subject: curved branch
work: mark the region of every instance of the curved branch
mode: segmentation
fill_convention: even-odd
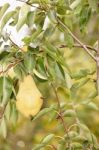
[[[20,50],[23,51],[23,49],[16,44],[11,38],[9,35],[9,39],[10,41],[13,45],[14,46]]]
[[[96,79],[97,85],[96,84],[97,87],[97,91],[99,96],[99,39],[98,41],[98,48],[96,58],[97,71],[97,81]]]
[[[22,59],[20,60],[18,60],[13,63],[9,64],[5,70],[3,71],[4,70],[0,71],[0,75],[6,73],[8,71],[10,71],[8,70],[15,66],[22,61],[24,60]]]
[[[59,18],[57,18],[58,23],[62,26],[63,26],[63,27],[67,32],[68,30],[68,32],[77,43],[81,45],[81,46],[93,59],[94,60],[96,61],[96,57],[92,54],[86,46],[86,45],[83,44],[72,32]]]
[[[90,46],[91,45],[86,45],[87,48],[96,52],[97,52],[97,49]],[[82,48],[83,48],[82,45],[78,44],[74,44],[73,47]],[[69,46],[63,44],[64,45],[62,45],[58,48],[64,48]]]
[[[39,10],[44,10],[44,9],[38,6],[33,5],[27,1],[21,0],[15,0],[21,2],[22,2],[34,8],[41,9]]]
[[[69,140],[70,140],[70,139],[67,127],[65,123],[64,118],[61,111],[60,101],[58,96],[57,91],[52,82],[51,85],[55,94],[58,105],[59,113],[58,112],[59,118],[60,118],[64,128],[65,132],[66,133]],[[70,141],[68,141],[68,146],[70,146]]]

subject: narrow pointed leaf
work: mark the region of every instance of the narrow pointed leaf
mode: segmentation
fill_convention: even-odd
[[[5,105],[9,99],[11,95],[12,91],[12,82],[9,78],[4,76],[3,79],[3,96],[2,103]]]
[[[5,26],[9,20],[10,20],[13,15],[14,15],[15,11],[10,11],[12,12],[8,12],[4,17],[1,23],[0,27],[0,31],[2,31]]]
[[[0,20],[1,20],[3,16],[9,7],[10,6],[7,2],[6,4],[4,4],[0,11]]]

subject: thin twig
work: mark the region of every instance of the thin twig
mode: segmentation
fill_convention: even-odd
[[[69,137],[68,130],[63,117],[61,110],[60,102],[56,89],[53,84],[52,82],[51,85],[55,94],[56,98],[58,104],[59,114],[58,114],[62,122],[65,132],[67,135],[68,139],[71,139]],[[70,146],[70,143],[68,143],[68,146]]]
[[[52,145],[53,150],[57,150],[57,149],[52,143],[51,147]]]
[[[86,45],[87,48],[96,52],[97,52],[97,49],[90,46],[91,45]],[[82,48],[83,48],[82,45],[78,44],[74,44],[73,47]],[[62,45],[58,48],[65,48],[69,46],[63,44],[64,45]]]
[[[45,145],[47,146],[54,150],[58,150],[57,149],[54,145]]]
[[[13,45],[14,46],[20,50],[23,51],[23,49],[16,44],[11,38],[9,35],[9,39],[10,41]]]
[[[86,46],[86,45],[83,44],[72,32],[61,20],[57,18],[58,23],[62,26],[63,26],[63,27],[67,32],[68,30],[68,32],[77,43],[81,45],[84,50],[96,61],[96,57],[92,54]]]
[[[0,75],[5,73],[9,71],[9,69],[10,69],[15,66],[23,60],[23,59],[19,60],[18,60],[13,63],[9,64],[5,70],[0,71]]]
[[[7,102],[3,108],[2,106],[2,111],[0,113],[0,119],[2,119],[4,115],[8,102]]]
[[[98,48],[96,58],[97,71],[97,81],[96,79],[97,85],[96,84],[97,87],[97,92],[99,96],[99,39],[98,41]]]
[[[28,5],[37,9],[44,10],[44,9],[38,6],[33,5],[27,1],[26,2],[23,0],[15,0],[21,2],[22,2]]]

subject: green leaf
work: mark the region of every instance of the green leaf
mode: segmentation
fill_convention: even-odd
[[[61,15],[65,15],[66,11],[66,7],[62,5],[58,5],[57,8],[57,13]]]
[[[53,60],[58,62],[60,64],[65,66],[66,68],[66,64],[64,60],[62,55],[58,49],[50,43],[46,41],[45,40],[45,45],[43,46],[46,51],[51,58],[53,58]]]
[[[87,149],[89,146],[89,142],[90,141],[86,140],[84,141],[82,147],[83,145],[83,149]]]
[[[18,112],[16,108],[15,101],[16,100],[12,101],[11,108],[11,115],[10,119],[12,124],[15,126],[18,118]]]
[[[84,6],[81,10],[79,14],[79,22],[80,30],[83,31],[83,30],[86,26],[91,16],[91,8],[87,6]]]
[[[1,20],[3,16],[9,7],[10,6],[9,3],[5,3],[7,4],[4,4],[0,11],[0,20]]]
[[[71,35],[70,34],[66,34],[65,36],[65,40],[68,47],[71,48],[73,47],[74,43],[74,41]]]
[[[37,0],[29,0],[29,3],[33,4],[37,4],[41,1]]]
[[[64,80],[65,79],[65,75],[64,71],[63,66],[58,63],[55,64],[55,69],[57,77],[59,77],[59,78]]]
[[[26,5],[23,5],[20,10],[20,15],[16,28],[18,32],[26,22],[27,20],[27,15],[30,9],[30,6]]]
[[[50,25],[44,32],[44,37],[46,38],[50,38],[50,36],[52,36],[55,31],[55,27],[54,27]]]
[[[56,119],[57,117],[57,112],[53,111],[53,113],[52,111],[48,120],[49,124],[50,123]]]
[[[27,52],[24,57],[24,64],[26,72],[31,73],[33,73],[33,68],[34,70],[35,64],[34,55],[28,52]]]
[[[12,91],[12,86],[13,84],[11,80],[12,79],[8,79],[10,78],[4,76],[3,79],[3,93],[2,104],[5,105],[7,105],[5,104],[9,101]]]
[[[93,102],[91,102],[86,105],[91,109],[95,110],[99,110],[98,106]]]
[[[44,144],[36,144],[38,145],[34,146],[35,147],[31,149],[33,150],[39,150],[45,146]]]
[[[75,90],[85,85],[89,80],[89,78],[85,78],[87,79],[84,79],[79,82],[74,83],[71,88],[71,90]]]
[[[73,138],[73,141],[78,142],[82,142],[88,139],[86,137],[81,135],[77,135],[77,136]]]
[[[11,11],[7,13],[2,20],[0,26],[0,30],[1,32],[7,23],[15,13],[15,11]]]
[[[52,107],[48,107],[50,108],[45,108],[40,111],[34,118],[33,121],[37,120],[38,119],[44,115],[54,110],[54,108]]]
[[[52,23],[56,24],[57,22],[56,14],[54,10],[51,10],[47,13],[48,17]]]
[[[45,78],[47,76],[45,66],[45,58],[43,57],[39,57],[36,62],[36,67],[39,73],[40,72]]]
[[[72,140],[73,139],[78,136],[78,135],[77,131],[69,131],[69,136]],[[64,136],[64,139],[68,139],[68,135],[66,133]]]
[[[31,37],[29,36],[27,36],[23,38],[22,41],[28,46],[31,42]]]
[[[37,27],[39,27],[43,28],[44,23],[45,19],[45,13],[42,11],[35,11],[34,19],[34,23],[35,23]]]
[[[34,4],[39,4],[40,2],[40,0],[29,0],[29,3]],[[49,2],[49,0],[45,0],[41,1],[43,4],[45,4]]]
[[[24,69],[25,69],[23,64],[21,63],[19,64],[17,64],[14,68],[14,72],[16,73],[16,77],[20,79],[24,79],[23,78],[26,73]]]
[[[81,0],[75,0],[70,6],[71,9],[74,9],[80,4]]]
[[[31,37],[31,41],[32,43],[35,42],[36,38],[40,35],[41,32],[42,34],[42,28],[39,27],[32,35]]]
[[[2,89],[3,85],[3,77],[0,77],[0,102],[3,94],[3,87]]]
[[[31,36],[26,36],[28,37],[23,38],[23,42],[27,44],[28,46],[29,44],[34,45],[32,46],[37,48],[39,45],[40,43],[41,45],[41,41],[43,37],[44,31],[43,32],[41,27],[38,27],[37,30],[34,30]]]
[[[72,145],[73,149],[77,150],[76,149],[82,150],[82,144],[81,144],[77,142],[73,142]]]
[[[0,61],[3,60],[5,60],[3,59],[9,55],[9,52],[4,51],[0,53]]]
[[[93,143],[94,143],[95,148],[98,149],[99,149],[99,144],[96,136],[92,133],[91,132],[92,142]]]
[[[64,117],[76,117],[76,114],[74,110],[70,109],[67,110],[63,113]]]
[[[72,86],[72,80],[69,74],[65,71],[65,75],[66,85],[69,90]]]
[[[19,17],[19,13],[20,7],[16,7],[15,12],[15,13],[12,18],[13,18],[13,20],[10,24],[11,26],[15,26],[18,22]]]
[[[9,121],[11,116],[11,106],[10,102],[9,102],[6,107],[5,114],[5,118],[6,116],[7,121]]]
[[[88,98],[93,99],[97,96],[97,91],[95,90],[96,91],[92,91],[88,96]]]
[[[72,74],[72,78],[77,79],[83,78],[87,76],[87,75],[91,75],[95,73],[95,71],[91,71],[87,69],[81,69],[80,71]]]
[[[54,54],[52,55],[56,55],[56,51],[57,51],[56,47],[52,45],[52,44],[47,41],[45,41],[45,43],[43,44],[45,44],[47,49],[46,49],[48,52]]]
[[[44,76],[35,69],[33,69],[33,72],[39,79],[44,80],[46,81],[47,79],[48,78]]]
[[[3,117],[1,121],[0,128],[0,133],[5,139],[7,135],[7,130],[6,119]]]
[[[54,134],[50,134],[43,138],[43,141],[42,139],[41,143],[46,144],[47,144],[53,139],[55,135]]]
[[[35,12],[34,11],[30,11],[29,13],[28,11],[27,17],[27,21],[26,22],[29,27],[33,27],[35,15]]]
[[[63,142],[59,145],[58,150],[66,150],[66,142]]]
[[[65,101],[70,99],[70,90],[66,88],[65,84],[64,86],[62,85],[61,87],[60,85],[57,89],[57,91],[61,98]]]
[[[79,128],[84,131],[86,132],[90,132],[89,128],[84,124],[80,123],[78,123]]]
[[[97,0],[88,0],[90,7],[94,10],[92,11],[97,11],[98,7]]]

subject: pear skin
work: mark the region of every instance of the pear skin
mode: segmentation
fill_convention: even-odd
[[[39,112],[43,103],[42,96],[35,83],[31,75],[27,75],[29,76],[25,76],[23,80],[24,81],[21,81],[19,85],[19,89],[18,93],[16,97],[17,101],[16,102],[16,106],[20,113],[22,113],[25,117],[34,116]]]

